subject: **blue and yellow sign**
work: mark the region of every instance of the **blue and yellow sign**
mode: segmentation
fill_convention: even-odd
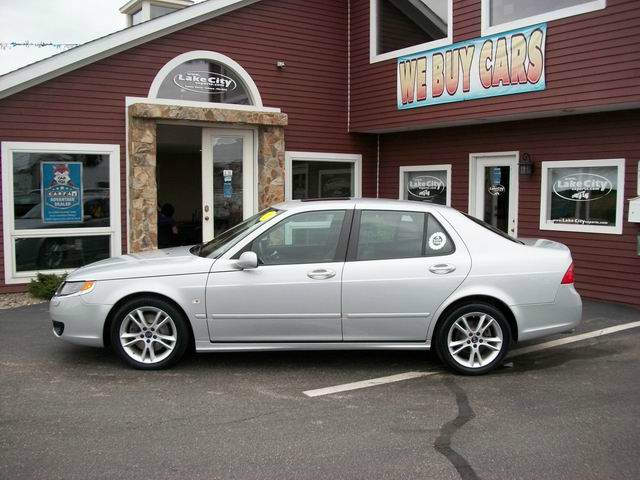
[[[41,162],[42,219],[43,223],[81,223],[83,219],[82,162]]]

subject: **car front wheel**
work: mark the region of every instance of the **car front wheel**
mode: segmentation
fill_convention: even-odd
[[[474,303],[458,307],[447,316],[437,333],[436,346],[440,358],[450,367],[457,372],[468,375],[477,375],[486,373],[492,370],[501,363],[509,349],[511,334],[507,320],[502,312],[491,305],[482,303]]]
[[[111,343],[119,357],[131,366],[138,369],[160,369],[165,368],[177,362],[184,354],[189,343],[189,331],[183,313],[170,303],[161,299],[151,298],[140,298],[128,302],[119,308],[114,316],[114,320],[111,326]]]

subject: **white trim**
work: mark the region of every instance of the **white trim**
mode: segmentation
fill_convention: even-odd
[[[483,198],[480,197],[482,191],[477,187],[481,179],[478,165],[481,161],[484,166],[499,166],[504,165],[510,167],[509,212],[509,217],[508,221],[511,225],[509,235],[517,238],[518,228],[519,188],[519,151],[507,151],[504,152],[471,153],[469,156],[469,182],[468,213],[477,218],[483,221],[483,215],[480,211],[480,206],[483,205]]]
[[[481,7],[481,36],[485,36],[507,31],[519,28],[573,16],[603,9],[606,7],[606,0],[593,0],[579,5],[563,8],[549,12],[536,15],[492,26],[489,24],[490,14],[490,0],[482,0]]]
[[[404,56],[449,45],[453,43],[453,0],[448,0],[447,13],[447,37],[445,38],[389,52],[378,54],[377,49],[378,23],[378,15],[377,2],[380,0],[370,0],[369,48],[370,58],[370,63],[375,63]]]
[[[143,97],[126,97],[125,102],[127,107],[138,103],[145,104],[162,105],[182,107],[211,108],[253,112],[262,113],[282,113],[280,108],[254,106],[250,105],[243,105],[209,102],[201,102],[182,100],[163,99]],[[216,122],[208,122],[210,124]]]
[[[405,173],[413,172],[446,171],[447,176],[446,183],[447,192],[446,197],[446,206],[451,206],[451,186],[452,164],[442,164],[438,165],[430,165],[408,166],[403,166],[399,167],[399,200],[408,200],[406,188],[404,188],[404,177]]]
[[[205,1],[183,9],[125,29],[76,47],[9,73],[0,77],[0,98],[3,98],[66,73],[163,36],[190,26],[257,2],[258,0],[219,0],[215,1]]]
[[[15,284],[26,283],[38,272],[15,272],[15,253],[13,247],[13,240],[17,238],[81,236],[92,236],[111,235],[110,256],[117,256],[121,254],[121,221],[120,208],[121,200],[120,177],[120,145],[103,144],[57,143],[31,142],[1,142],[2,158],[3,234],[5,284]],[[49,228],[25,230],[15,230],[13,192],[13,152],[92,154],[109,155],[110,227],[86,228]],[[51,271],[55,273],[65,273],[74,269]]]
[[[162,83],[169,74],[178,66],[186,62],[194,60],[209,60],[220,64],[232,70],[241,80],[248,93],[253,106],[262,107],[263,103],[259,92],[257,86],[247,71],[239,64],[229,57],[217,52],[201,50],[197,50],[184,53],[175,57],[163,66],[157,74],[153,81],[148,94],[149,98],[157,98],[158,92]],[[196,104],[201,102],[192,102]]]
[[[356,154],[335,153],[313,152],[309,152],[287,151],[285,154],[285,200],[292,200],[291,196],[292,188],[292,165],[293,161],[312,161],[335,162],[350,163],[354,164],[354,197],[361,197],[362,193],[362,154]]]
[[[541,188],[540,217],[539,230],[545,230],[591,233],[614,234],[623,234],[624,212],[624,200],[625,158],[619,158],[617,159],[587,160],[575,160],[542,162],[541,169]],[[615,226],[578,225],[564,224],[555,224],[547,222],[548,193],[547,189],[548,179],[548,169],[554,168],[607,167],[606,166],[618,167],[617,179],[616,220]]]

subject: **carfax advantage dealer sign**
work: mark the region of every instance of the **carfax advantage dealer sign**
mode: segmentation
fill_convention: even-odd
[[[397,67],[397,103],[399,110],[450,102],[544,90],[546,86],[545,81],[545,45],[547,28],[546,23],[459,43],[445,47],[398,58]]]

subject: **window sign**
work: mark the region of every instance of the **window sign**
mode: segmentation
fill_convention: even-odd
[[[580,231],[598,233],[622,233],[622,217],[624,186],[624,160],[594,160],[589,161],[543,162],[542,201],[540,228],[550,230]]]
[[[400,199],[433,203],[443,205],[450,205],[450,165],[434,165],[436,166],[400,167]]]
[[[76,162],[58,163],[54,162],[41,162],[42,219],[43,223],[71,223],[83,221],[82,162]]]

